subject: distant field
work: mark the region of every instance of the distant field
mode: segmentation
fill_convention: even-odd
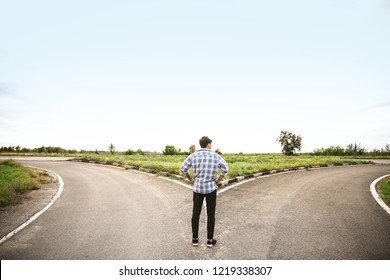
[[[227,179],[267,171],[285,169],[296,169],[302,167],[320,166],[329,165],[341,165],[344,163],[361,164],[370,162],[365,160],[356,160],[333,156],[313,156],[309,155],[289,156],[274,154],[269,155],[223,155],[223,157],[229,165],[229,170]],[[90,155],[80,156],[78,159],[87,162],[91,162],[102,163],[121,166],[126,168],[145,169],[150,170],[156,173],[163,172],[180,175],[180,168],[187,155],[158,155],[154,154],[148,155]]]

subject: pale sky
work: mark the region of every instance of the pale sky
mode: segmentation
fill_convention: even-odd
[[[168,143],[187,151],[201,136],[207,135],[213,140],[214,148],[227,153],[234,152],[255,153],[280,152],[282,147],[275,141],[282,129],[303,136],[303,151],[309,152],[316,148],[357,143],[369,149],[382,148],[390,141],[390,0],[334,0],[326,1],[304,0],[248,1],[244,0],[150,1],[111,0],[107,1],[41,1],[13,0],[0,2],[0,146],[19,146],[31,148],[43,146],[59,146],[67,149],[108,150],[108,144],[113,143],[117,150],[138,149],[161,152]]]

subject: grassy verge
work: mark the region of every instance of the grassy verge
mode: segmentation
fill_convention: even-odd
[[[345,163],[356,164],[366,163],[369,161],[359,160],[354,160],[333,156],[313,156],[309,155],[289,156],[272,154],[270,155],[224,155],[223,157],[229,165],[229,171],[227,179],[266,171],[286,169],[297,169],[301,167],[321,166],[332,165],[341,165]],[[165,172],[180,175],[180,166],[187,156],[183,155],[170,156],[153,154],[151,155],[85,155],[79,159],[86,162],[94,162],[122,166],[126,168],[145,169],[157,173]]]
[[[23,194],[30,190],[38,189],[42,184],[51,182],[51,178],[45,172],[31,169],[24,166],[20,164],[13,160],[2,160],[0,163],[0,206],[4,206],[12,204],[18,201],[22,194]]]
[[[390,177],[386,177],[380,184],[380,192],[383,199],[386,204],[390,207]]]

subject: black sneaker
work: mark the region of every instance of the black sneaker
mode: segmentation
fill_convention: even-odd
[[[198,246],[198,243],[199,239],[197,238],[193,238],[192,240],[192,244],[194,247]]]
[[[207,247],[213,247],[217,242],[217,240],[215,239],[208,239],[207,242]]]

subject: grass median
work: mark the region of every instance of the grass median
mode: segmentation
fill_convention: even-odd
[[[289,169],[308,168],[314,166],[340,165],[347,164],[359,164],[368,163],[368,161],[362,160],[353,160],[335,156],[317,156],[307,155],[287,156],[278,154],[254,155],[229,154],[223,156],[229,166],[229,171],[226,179],[274,170]],[[172,174],[180,175],[180,168],[187,155],[163,155],[159,154],[139,155],[107,155],[85,155],[76,159],[86,162],[90,162],[121,166],[126,168],[146,170],[156,173],[166,172]]]
[[[19,163],[14,160],[2,160],[0,163],[0,206],[6,206],[18,202],[22,195],[27,192],[31,190],[39,189],[42,184],[50,183],[52,180],[50,176],[45,172],[29,168],[26,167]]]

